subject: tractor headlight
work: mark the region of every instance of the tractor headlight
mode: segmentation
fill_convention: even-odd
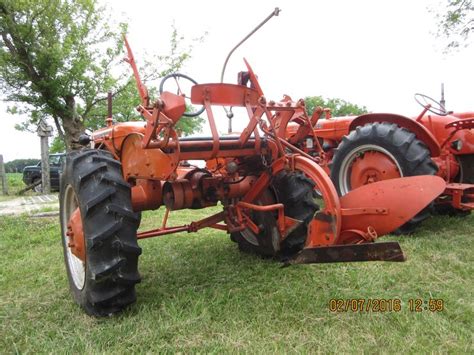
[[[460,139],[453,141],[451,144],[451,148],[455,150],[460,151],[462,149],[463,145],[462,141]]]

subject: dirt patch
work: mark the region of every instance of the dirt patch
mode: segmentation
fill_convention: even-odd
[[[57,194],[48,194],[50,195],[45,195],[27,196],[8,201],[0,202],[0,215],[10,215],[31,214],[39,212],[53,212],[57,213],[59,209],[59,203]]]

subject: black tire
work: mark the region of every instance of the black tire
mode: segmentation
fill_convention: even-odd
[[[371,123],[358,127],[348,135],[344,137],[341,143],[335,151],[331,171],[331,178],[340,196],[352,190],[347,181],[349,172],[348,171],[351,157],[355,155],[359,148],[361,152],[366,147],[372,146],[379,147],[381,152],[388,152],[396,162],[399,168],[400,175],[404,177],[423,175],[434,175],[438,170],[436,164],[432,161],[429,149],[423,142],[416,138],[415,134],[395,124],[384,122],[382,123]],[[427,218],[431,215],[431,205],[420,212],[412,219],[395,231],[394,234],[410,234]]]
[[[88,314],[96,316],[107,316],[122,310],[136,301],[135,284],[141,281],[137,266],[141,249],[137,243],[138,217],[132,210],[130,186],[123,180],[120,162],[116,161],[108,152],[96,150],[84,150],[70,153],[67,157],[65,171],[61,179],[60,214],[64,257],[71,291],[74,299]],[[82,264],[79,258],[71,258],[72,253],[67,245],[67,225],[71,212],[77,205],[80,210],[85,242],[86,259],[82,266],[82,273],[74,269]]]
[[[461,155],[457,156],[458,161],[460,166],[460,171],[456,180],[454,181],[456,182],[468,184],[474,184],[474,154],[470,154],[466,155]],[[448,201],[448,203],[435,204],[435,210],[437,214],[442,215],[447,215],[453,217],[463,217],[467,216],[471,214],[471,210],[463,210],[455,209]]]
[[[231,233],[231,239],[238,244],[240,251],[259,255],[265,257],[275,257],[292,255],[302,249],[306,240],[307,234],[307,227],[319,207],[315,200],[317,195],[314,189],[315,184],[309,179],[301,173],[295,173],[281,172],[274,178],[271,186],[271,190],[267,190],[257,203],[264,205],[271,204],[276,202],[285,204],[285,215],[304,222],[290,233],[284,241],[280,243],[280,236],[277,229],[276,220],[274,212],[255,212],[252,217],[254,222],[261,228],[261,232],[257,235],[251,234],[251,238],[245,233],[251,233],[248,229],[241,232]]]
[[[257,236],[248,228],[240,232],[235,232],[230,235],[231,240],[237,243],[240,251],[245,253],[254,254],[264,257],[274,257],[279,254],[280,244],[279,240],[280,236],[278,231],[274,212],[263,212],[253,211],[250,216],[253,222],[258,226],[261,231]],[[253,203],[260,205],[267,205],[275,203],[275,199],[274,195],[270,190],[266,190],[258,200]]]
[[[283,171],[276,176],[273,182],[273,186],[276,192],[278,202],[284,204],[285,208],[285,215],[304,222],[291,232],[283,242],[281,247],[283,256],[289,256],[299,251],[304,247],[307,237],[308,226],[315,214],[319,210],[319,206],[316,201],[318,195],[315,189],[315,183],[301,172],[292,173]]]
[[[41,177],[37,178],[35,178],[32,183],[33,184],[34,184],[38,183],[39,184],[33,187],[34,192],[38,193],[42,193],[42,186]]]

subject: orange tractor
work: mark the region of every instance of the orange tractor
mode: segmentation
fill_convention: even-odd
[[[373,243],[377,238],[394,230],[409,220],[439,196],[446,188],[445,180],[436,176],[417,176],[381,181],[359,187],[341,197],[327,174],[314,158],[297,147],[301,141],[286,141],[288,123],[296,124],[295,136],[302,137],[313,127],[311,119],[306,114],[303,100],[293,101],[286,96],[280,103],[266,99],[256,76],[245,60],[247,71],[240,74],[239,84],[216,83],[193,85],[190,93],[163,91],[158,99],[152,101],[139,75],[131,49],[126,41],[129,62],[133,70],[141,100],[137,109],[145,121],[114,124],[110,110],[105,127],[82,139],[84,145],[91,143],[91,148],[69,153],[61,183],[60,215],[65,262],[71,291],[75,300],[89,314],[103,316],[118,312],[136,300],[135,286],[140,280],[137,264],[141,251],[138,240],[181,232],[195,232],[207,227],[227,232],[241,250],[284,260],[287,264],[373,260],[404,261],[405,257],[397,242]],[[212,136],[179,138],[174,127],[183,115],[191,114],[184,98],[190,98],[192,104],[204,106]],[[240,135],[220,137],[216,127],[214,106],[244,107],[249,123]],[[200,209],[220,204],[222,210],[203,219],[179,226],[167,227],[167,219],[170,212],[183,209]],[[167,209],[157,229],[137,232],[141,211],[161,208]],[[183,167],[181,163],[188,160],[212,161],[219,158],[225,164],[219,169]]]
[[[382,113],[372,113],[359,116],[333,117],[326,110],[326,118],[319,119],[324,110],[319,108],[314,111],[312,123],[313,130],[308,131],[305,139],[297,135],[298,128],[295,124],[288,126],[287,139],[315,158],[318,162],[330,175],[339,195],[343,196],[352,190],[371,183],[405,176],[434,175],[442,177],[447,183],[444,192],[432,205],[437,212],[461,215],[469,213],[474,207],[474,112],[454,113],[445,111],[444,105],[423,94],[416,94],[415,99],[424,108],[417,117],[409,118],[401,115]],[[430,209],[426,209],[399,230],[401,232],[410,232],[424,219],[430,215]]]

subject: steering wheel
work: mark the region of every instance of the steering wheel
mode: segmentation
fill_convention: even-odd
[[[178,73],[173,73],[164,77],[161,82],[159,88],[159,93],[161,94],[165,91],[172,92],[184,97],[186,105],[186,110],[183,114],[183,116],[190,117],[195,117],[201,115],[206,108],[203,106],[194,106],[191,102],[191,88],[193,85],[197,85],[197,82],[193,79],[186,75]],[[169,87],[165,87],[165,83],[167,83]],[[174,91],[169,88],[173,88],[174,85]]]
[[[448,114],[445,109],[441,103],[426,95],[418,93],[417,92],[414,96],[416,102],[422,106],[422,107],[435,114],[441,116],[445,116]],[[428,104],[430,106],[427,108]]]

